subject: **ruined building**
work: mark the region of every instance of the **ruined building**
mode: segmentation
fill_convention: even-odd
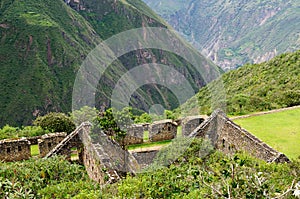
[[[63,155],[70,159],[72,151],[74,148],[78,151],[79,162],[85,165],[89,177],[101,184],[113,183],[124,177],[129,173],[134,175],[142,169],[152,163],[158,153],[158,150],[149,150],[130,152],[123,149],[118,143],[111,139],[99,129],[95,128],[91,129],[91,123],[82,123],[77,129],[67,136],[64,134],[52,134],[43,136],[39,138],[39,145],[41,152],[41,156],[46,156],[43,158],[48,158],[54,155]],[[232,122],[221,110],[217,110],[209,117],[204,121],[199,117],[192,117],[182,122],[185,137],[191,131],[187,138],[206,138],[210,140],[213,146],[227,154],[231,154],[240,151],[245,151],[256,157],[266,161],[279,163],[284,162],[289,162],[289,159],[283,154],[275,150],[244,129]],[[30,141],[25,139],[7,140],[0,141],[0,159],[6,161],[16,161],[30,158]],[[149,126],[149,136],[151,141],[156,141],[167,140],[175,138],[177,133],[177,124],[169,120],[166,120],[154,123]],[[141,143],[144,130],[142,125],[138,125],[132,128],[127,138],[127,143]]]

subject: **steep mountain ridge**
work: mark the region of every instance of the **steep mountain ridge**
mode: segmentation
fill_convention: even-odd
[[[19,0],[3,0],[0,4],[0,33],[1,37],[0,62],[1,66],[0,73],[1,92],[0,105],[0,127],[6,124],[15,125],[27,125],[37,116],[52,111],[58,111],[67,112],[71,111],[73,85],[77,71],[89,53],[98,44],[116,34],[136,28],[147,27],[169,27],[166,23],[142,2],[138,0],[104,0],[100,1],[94,0],[42,0],[23,1]],[[132,51],[120,57],[106,70],[97,87],[96,100],[97,107],[110,106],[110,98],[113,89],[119,79],[130,69],[141,64],[154,63],[169,65],[184,74],[195,92],[206,83],[201,75],[188,61],[173,53],[155,49],[141,49],[143,50]],[[168,88],[158,85],[145,85],[134,93],[130,105],[147,111],[154,104],[161,104],[168,109],[176,108],[179,104],[174,95]],[[215,69],[215,65],[202,56],[202,63]],[[184,42],[182,43],[194,52],[197,51]]]
[[[0,61],[1,65],[0,72],[1,94],[0,113],[0,124],[1,126],[7,123],[12,125],[29,124],[34,116],[50,111],[66,111],[70,105],[69,98],[72,93],[72,87],[76,71],[87,54],[101,40],[90,25],[79,15],[61,1],[55,0],[47,0],[43,1],[33,0],[31,1],[5,0],[1,2],[0,34],[1,36]]]
[[[144,0],[148,5],[156,11],[187,39],[218,65],[225,69],[232,69],[248,62],[253,63],[259,63],[268,60],[276,55],[290,51],[294,51],[300,48],[300,0],[276,1],[244,1],[235,0],[231,1],[225,0],[212,0],[214,1],[203,0],[199,1],[195,0],[181,1],[183,0]]]

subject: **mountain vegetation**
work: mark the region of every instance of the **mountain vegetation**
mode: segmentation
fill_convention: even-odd
[[[118,33],[135,28],[148,27],[169,27],[166,23],[141,1],[137,0],[116,1],[112,0],[103,1],[89,0],[80,1],[42,0],[23,1],[19,0],[1,0],[0,5],[0,41],[1,45],[0,52],[0,87],[0,126],[7,124],[14,126],[29,125],[37,116],[52,112],[71,112],[73,86],[77,71],[91,50],[102,41]],[[173,66],[185,75],[195,92],[206,83],[201,76],[190,63],[173,53],[152,49],[142,49],[128,53],[120,57],[106,70],[97,87],[96,100],[96,105],[98,109],[102,106],[109,107],[112,90],[119,79],[130,69],[138,65],[155,62]],[[134,92],[130,105],[137,108],[146,111],[154,104],[161,104],[168,109],[173,109],[179,105],[174,96],[167,88],[159,85],[146,85]],[[203,62],[211,67],[215,66],[203,57]],[[145,53],[151,55],[151,59],[145,58]]]
[[[300,0],[282,0],[276,1],[270,0],[264,1],[256,0],[252,1],[240,0],[235,0],[231,1],[225,0],[185,0],[144,0],[147,4],[165,19],[188,40],[192,43],[204,54],[224,69],[232,69],[238,66],[244,65],[246,63],[259,63],[268,60],[276,55],[290,51],[294,51],[300,48]]]
[[[0,59],[0,80],[1,86],[0,91],[1,95],[0,100],[0,125],[10,124],[16,126],[30,124],[35,116],[42,115],[50,111],[70,111],[71,104],[72,88],[76,73],[83,59],[94,46],[101,41],[100,37],[96,34],[92,27],[84,18],[74,11],[62,1],[58,0],[34,0],[30,1],[10,0],[3,0],[0,4],[0,34],[1,38]]]
[[[192,98],[175,111],[178,115],[180,111],[183,114],[195,113],[195,110],[203,114],[210,114],[212,110],[212,106],[215,102],[212,101],[212,94],[221,82],[226,96],[221,100],[225,107],[224,107],[229,115],[240,115],[248,113],[300,105],[300,81],[299,77],[300,71],[300,50],[295,52],[282,54],[267,62],[259,64],[247,64],[235,70],[230,71],[222,75],[220,79],[213,81],[203,88]]]

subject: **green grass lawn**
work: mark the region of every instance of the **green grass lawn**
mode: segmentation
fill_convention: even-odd
[[[31,145],[31,155],[34,156],[38,156],[39,154],[39,150],[38,145]]]
[[[143,139],[146,143],[149,139],[149,131],[144,131],[143,138]]]
[[[171,140],[164,140],[166,141],[152,142],[145,143],[133,145],[128,146],[127,149],[130,150],[141,148],[145,148],[157,146],[163,146],[167,145],[173,141]]]
[[[269,114],[241,119],[234,120],[234,122],[238,124],[262,140],[275,149],[287,155],[289,158],[294,159],[298,158],[300,155],[300,107],[299,109],[289,110],[284,111],[276,113]]]

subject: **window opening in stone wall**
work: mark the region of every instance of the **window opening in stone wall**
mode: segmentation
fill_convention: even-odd
[[[39,156],[40,155],[39,146],[37,145],[32,145],[30,146],[31,156],[35,157],[33,156]]]
[[[222,142],[222,147],[225,148],[225,139],[223,139]]]
[[[147,130],[143,132],[143,142],[148,142],[149,140],[149,131]]]
[[[50,143],[48,143],[48,148],[51,148],[52,144]]]
[[[71,160],[74,161],[79,160],[79,156],[78,149],[77,147],[73,147],[72,149],[71,147]]]
[[[7,148],[7,153],[10,153],[11,149],[9,148]]]
[[[18,146],[18,150],[19,152],[23,150],[22,149],[21,146]]]

